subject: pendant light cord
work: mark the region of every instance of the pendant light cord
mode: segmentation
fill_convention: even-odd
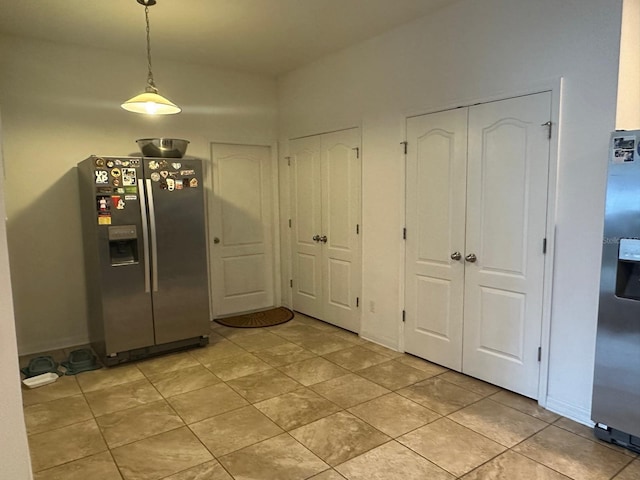
[[[148,16],[149,9],[148,5],[145,5],[146,34],[147,49],[148,71],[148,78],[147,82],[148,84],[147,91],[151,91],[154,93],[158,93],[158,90],[156,86],[153,78],[151,58],[150,32],[149,14]]]

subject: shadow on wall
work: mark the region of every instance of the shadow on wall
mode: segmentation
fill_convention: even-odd
[[[77,171],[74,167],[61,177],[27,207],[7,221],[7,232],[19,354],[32,353],[60,347],[85,343],[87,336],[84,266],[83,261]]]

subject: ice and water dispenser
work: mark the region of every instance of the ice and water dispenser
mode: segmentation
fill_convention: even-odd
[[[110,226],[108,229],[108,235],[110,255],[110,261],[112,266],[120,266],[134,264],[138,263],[138,247],[137,230],[136,225],[123,225],[121,226]]]
[[[619,249],[617,267],[615,295],[621,298],[626,298],[636,300],[640,300],[640,240],[636,239],[624,238],[619,240]]]

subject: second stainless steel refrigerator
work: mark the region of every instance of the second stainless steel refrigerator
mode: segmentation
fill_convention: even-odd
[[[209,325],[209,298],[204,195],[201,160],[191,158],[169,159],[138,157],[118,157],[92,156],[78,165],[80,187],[88,301],[89,329],[92,347],[108,366],[158,353],[208,343]]]

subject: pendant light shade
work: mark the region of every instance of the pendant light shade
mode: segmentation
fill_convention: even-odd
[[[166,98],[160,95],[154,81],[153,77],[151,61],[150,31],[148,11],[149,7],[156,4],[156,0],[137,0],[137,2],[145,7],[146,35],[148,69],[147,86],[144,93],[137,95],[123,103],[121,107],[126,110],[131,112],[155,115],[161,115],[176,114],[181,112],[181,108]]]

